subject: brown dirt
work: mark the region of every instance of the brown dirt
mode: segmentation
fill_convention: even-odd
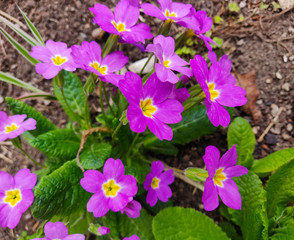
[[[274,18],[271,17],[281,12],[281,9],[276,12],[271,8],[257,13],[243,23],[236,26],[217,25],[215,30],[222,29],[213,35],[224,39],[223,52],[229,55],[233,64],[233,70],[243,74],[255,70],[257,74],[257,84],[261,93],[258,99],[257,104],[263,114],[258,123],[254,123],[253,118],[238,108],[237,115],[245,117],[255,129],[257,138],[262,134],[277,112],[277,108],[284,107],[285,109],[281,114],[278,121],[266,136],[264,140],[256,145],[255,159],[264,157],[270,153],[293,145],[293,130],[289,130],[291,124],[293,128],[293,106],[294,44],[294,13],[293,9]],[[22,21],[21,15],[16,6],[16,2],[25,11],[36,26],[45,40],[50,39],[65,42],[69,45],[78,44],[85,40],[89,41],[96,40],[94,31],[97,27],[92,21],[92,16],[88,8],[93,6],[95,2],[101,2],[113,7],[117,1],[71,0],[7,0],[0,2],[0,9]],[[52,92],[52,86],[50,81],[42,79],[40,75],[36,74],[33,67],[11,47],[9,43],[0,34],[0,70],[11,73],[17,77],[45,91]],[[178,155],[173,157],[164,157],[164,161],[170,165],[182,169],[189,167],[203,167],[202,157],[206,146],[215,144],[223,153],[227,150],[226,141],[226,129],[221,129],[213,134],[194,141],[184,147],[180,148]],[[7,158],[0,158],[0,170],[14,174],[20,169],[26,167],[34,170],[36,168],[7,141],[0,144],[0,152]],[[193,207],[199,210],[203,209],[201,199],[202,193],[180,180],[176,180],[172,187],[174,193],[173,198],[174,204],[186,207]],[[67,118],[58,103],[41,100],[31,100],[26,102],[41,112],[58,126],[64,126]],[[228,25],[234,15],[228,13],[226,6],[223,1],[216,0],[210,1],[185,1],[191,3],[199,9],[206,10],[211,17],[220,14]],[[38,226],[38,222],[33,219],[28,211],[23,217],[19,225],[12,231],[5,229],[0,229],[0,239],[16,239],[23,230],[33,233]],[[27,92],[19,88],[0,82],[0,110],[9,112],[3,98],[7,96],[18,97]],[[245,18],[251,14],[254,9],[258,9],[257,1],[246,1],[246,6],[240,10]],[[132,47],[127,47],[123,50],[131,52],[130,61],[139,60],[142,56],[138,50]],[[42,161],[43,156],[29,147],[24,146],[35,159]],[[153,22],[151,17],[143,16],[147,23],[151,23],[153,31],[159,22]],[[220,217],[217,211],[208,214],[218,221]],[[177,32],[178,28],[173,27],[173,32]],[[267,17],[267,20],[260,20],[261,17]],[[96,107],[92,105],[91,110],[95,111]],[[8,28],[3,28],[11,33]],[[267,1],[269,5],[271,1]]]

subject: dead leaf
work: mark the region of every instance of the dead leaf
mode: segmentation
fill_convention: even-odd
[[[283,10],[288,9],[294,6],[294,0],[279,0],[279,3],[282,9]]]
[[[243,106],[242,107],[245,112],[252,115],[253,119],[254,119],[255,123],[258,123],[261,117],[261,112],[259,108],[256,104],[256,100],[258,99],[260,93],[256,83],[256,73],[254,70],[242,75],[237,72],[233,72],[236,77],[238,85],[245,89],[248,102]]]

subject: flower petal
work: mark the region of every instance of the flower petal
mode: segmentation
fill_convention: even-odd
[[[164,184],[160,184],[160,187],[157,189],[155,189],[157,195],[160,201],[165,202],[167,202],[170,197],[172,196],[172,192],[169,186],[168,186]]]
[[[69,235],[62,239],[63,240],[85,240],[85,236],[81,234],[72,234],[70,235]]]
[[[219,163],[219,167],[227,168],[230,167],[234,166],[237,162],[237,155],[236,144],[234,144],[221,158]]]
[[[127,196],[132,197],[137,193],[138,189],[137,185],[137,181],[136,178],[131,175],[126,175],[122,177],[121,177],[118,183],[121,187],[120,191],[119,192]]]
[[[126,115],[128,120],[130,124],[130,129],[133,131],[138,133],[143,132],[146,130],[146,123],[145,119],[146,119],[143,114],[141,109],[138,105],[130,104],[127,110],[127,114]]]
[[[89,212],[93,212],[94,217],[101,217],[105,215],[109,210],[109,206],[108,199],[107,199],[102,191],[100,191],[100,192],[93,195],[90,199],[87,205],[87,211]]]
[[[219,201],[217,191],[215,185],[214,187],[213,179],[208,177],[205,183],[204,190],[202,198],[204,209],[207,211],[211,211],[217,208],[219,204]]]
[[[223,181],[223,187],[217,187],[218,192],[224,204],[234,209],[241,209],[241,196],[238,190],[238,187],[235,182],[231,179],[226,179],[228,180]]]
[[[4,193],[8,190],[12,188],[14,188],[14,180],[12,176],[8,173],[3,171],[0,171],[0,193]]]
[[[121,160],[120,159],[114,160],[113,158],[109,158],[105,163],[103,169],[103,173],[106,179],[113,179],[117,181],[123,176],[125,172],[125,168]]]
[[[242,87],[226,84],[227,85],[223,85],[221,91],[220,89],[220,94],[216,101],[217,102],[222,105],[230,107],[242,106],[242,105],[246,104],[247,100],[246,96],[245,98],[246,92]]]
[[[146,117],[145,120],[147,125],[151,132],[157,136],[161,141],[165,139],[166,140],[170,141],[171,140],[173,136],[173,132],[171,128],[167,125],[163,123],[159,120],[155,118],[155,117],[151,119]]]
[[[155,65],[155,71],[158,78],[161,82],[166,82],[174,84],[178,82],[179,81],[179,77],[174,73],[173,72],[171,69],[167,68],[161,64],[157,63]]]
[[[92,193],[96,193],[100,191],[101,191],[101,187],[102,185],[106,180],[106,179],[102,173],[96,170],[88,170],[84,172],[84,179],[83,177],[80,181],[81,186],[88,192]]]
[[[109,73],[110,72],[115,72],[123,68],[128,61],[129,59],[127,56],[126,57],[122,51],[115,51],[117,52],[113,52],[105,56],[102,61],[101,65],[107,65]]]
[[[248,173],[248,169],[245,167],[238,165],[236,166],[230,167],[225,169],[224,174],[225,172],[226,177],[230,178],[234,177],[238,177],[242,175],[244,175]]]
[[[164,164],[160,161],[153,161],[151,165],[151,174],[153,174],[155,176],[159,176],[164,170]]]
[[[124,80],[120,80],[119,83],[119,87],[121,91],[128,101],[131,105],[131,103],[139,105],[140,103],[140,99],[143,99],[143,88],[142,79],[136,74],[131,72],[127,72],[126,74],[125,72],[125,76]]]
[[[160,9],[155,6],[152,4],[146,3],[141,4],[140,6],[143,10],[144,14],[158,18],[162,20],[165,20],[166,18]]]
[[[118,192],[116,196],[117,197],[110,197],[109,200],[108,205],[109,203],[109,207],[112,211],[117,212],[125,208],[127,205],[129,201],[129,200],[128,196],[125,195],[120,192]]]
[[[59,238],[61,239],[67,236],[68,234],[68,230],[66,226],[61,222],[52,223],[54,222],[48,222],[47,224],[46,222],[44,229],[45,235],[47,238],[54,239]]]
[[[21,193],[22,194],[22,198],[20,202],[15,206],[15,209],[22,214],[23,213],[30,207],[34,200],[34,195],[32,190],[22,190]]]
[[[205,150],[205,154],[203,157],[204,162],[206,167],[208,171],[209,177],[211,177],[213,178],[215,174],[215,171],[219,168],[219,164],[220,152],[215,146],[207,146]]]
[[[128,28],[136,24],[139,18],[139,7],[131,4],[130,5],[129,1],[119,1],[116,6],[114,12],[114,14],[116,22],[121,22],[125,24],[126,26],[126,28]]]
[[[182,119],[181,113],[185,110],[184,109],[181,103],[180,103],[176,100],[172,99],[168,99],[163,102],[157,105],[156,104],[157,111],[152,115],[162,122],[169,124],[174,124],[180,122]]]
[[[160,184],[164,184],[168,185],[173,183],[175,178],[174,173],[173,175],[173,170],[171,169],[169,170],[168,170],[164,172],[160,175]]]
[[[230,121],[230,116],[228,111],[221,105],[219,103],[210,101],[206,98],[205,101],[205,105],[207,109],[207,113],[208,117],[212,124],[216,127],[220,125],[224,127],[226,127],[229,125]]]
[[[37,175],[34,173],[30,173],[32,172],[28,169],[20,169],[22,170],[18,171],[14,177],[15,185],[16,188],[19,188],[23,190],[25,189],[29,189],[29,190],[33,189],[36,184],[37,180]]]
[[[155,190],[151,189],[148,190],[150,191],[148,191],[146,200],[147,204],[148,204],[152,207],[155,206],[155,205],[157,201],[157,195]]]
[[[208,78],[208,68],[207,64],[205,60],[202,56],[198,55],[197,55],[194,57],[195,58],[190,60],[190,65],[194,75],[197,81],[203,90],[205,91],[205,90],[209,92],[208,89],[206,82]]]

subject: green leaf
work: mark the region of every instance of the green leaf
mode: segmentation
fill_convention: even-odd
[[[229,222],[225,221],[220,223],[220,226],[224,232],[225,232],[230,239],[237,240],[242,240],[242,238],[237,232],[233,224],[232,224]]]
[[[275,220],[276,228],[272,229],[271,230],[271,235],[273,235],[269,238],[272,240],[293,240],[294,238],[294,207],[289,207],[285,208],[281,215]]]
[[[273,1],[272,4],[274,8],[274,11],[278,11],[276,10],[281,9],[281,6],[277,3]]]
[[[294,148],[287,148],[289,149],[285,149],[277,151],[271,154],[264,158],[259,160],[255,160],[252,166],[251,170],[258,174],[263,173],[268,173],[273,171],[277,169],[281,166],[294,159]]]
[[[214,22],[217,23],[219,23],[223,21],[223,19],[219,16],[215,16],[214,18]]]
[[[4,23],[9,27],[21,37],[27,42],[31,45],[34,46],[38,45],[38,41],[37,41],[24,31],[21,28],[14,24],[9,21],[1,16],[0,17],[0,22],[2,22]]]
[[[0,79],[1,81],[9,83],[23,88],[37,93],[44,93],[43,91],[27,83],[26,83],[19,79],[13,76],[8,73],[5,73],[0,71]]]
[[[266,9],[270,6],[269,5],[264,3],[265,2],[260,2],[260,4],[259,9],[262,10]]]
[[[171,142],[174,143],[183,145],[190,142],[195,139],[207,134],[214,132],[217,128],[213,126],[207,116],[206,108],[203,104],[199,106],[195,106],[184,112],[182,115],[183,118],[181,122],[178,123],[171,126],[173,130],[173,138]],[[156,146],[163,143],[171,143],[168,141],[161,141],[153,134],[148,135],[150,136],[145,137],[141,143],[146,147],[152,146]],[[232,113],[232,109],[229,109],[230,113]]]
[[[40,34],[36,28],[30,20],[26,15],[20,8],[18,5],[18,7],[19,9],[26,22],[26,23],[30,29],[34,36],[37,41],[38,39],[39,44],[45,46],[45,44]]]
[[[48,156],[68,159],[72,159],[76,156],[80,146],[80,140],[75,134],[72,130],[66,129],[59,129],[61,130],[56,130],[43,134],[39,136],[34,140],[32,142],[32,146],[36,148]]]
[[[14,47],[17,51],[31,63],[34,65],[36,65],[39,61],[29,55],[28,51],[21,45],[11,36],[2,28],[0,26],[0,31],[5,37]]]
[[[235,12],[238,13],[240,9],[239,5],[237,4],[239,3],[234,2],[232,2],[228,4],[229,9],[231,12]]]
[[[36,128],[35,130],[28,132],[35,137],[36,137],[49,131],[57,129],[56,128],[56,126],[39,112],[37,111],[32,107],[28,105],[23,102],[17,100],[10,97],[6,97],[6,102],[9,108],[12,112],[14,114],[26,114],[28,118],[32,118],[36,120],[37,121]]]
[[[252,172],[249,171],[248,174],[238,177],[234,178],[234,180],[239,187],[239,191],[241,195],[242,201],[242,206],[241,210],[236,210],[229,208],[227,208],[233,222],[240,226],[244,240],[254,240],[267,239],[268,232],[268,221],[266,211],[266,193],[258,176]]]
[[[107,215],[106,219],[103,219],[103,225],[111,229],[110,233],[109,234],[112,238],[113,239],[119,239],[120,234],[119,231],[119,215],[121,215],[121,213],[118,213],[110,211],[107,214]]]
[[[152,221],[153,217],[151,215],[147,214],[145,210],[143,208],[140,212],[140,216],[137,218],[130,218],[125,215],[126,214],[120,215],[119,216],[119,230],[122,236],[125,237],[129,237],[133,235],[137,235],[140,239],[149,240],[153,240],[154,238],[153,234],[152,233]]]
[[[248,168],[250,168],[252,164],[253,160],[254,159],[247,155],[252,155],[254,151],[256,141],[255,138],[254,134],[250,125],[246,120],[240,117],[238,117],[234,119],[234,120],[229,126],[227,137],[228,143],[228,147],[230,148],[235,144],[237,144],[236,149],[237,147],[237,152],[238,156],[237,163],[238,165],[242,165]]]
[[[208,174],[206,170],[198,168],[187,168],[184,173],[185,173],[186,177],[187,177],[194,181],[198,181],[202,182],[207,180],[206,179],[208,176]]]
[[[270,177],[266,187],[268,201],[267,208],[269,218],[274,216],[275,215],[278,208],[283,208],[289,203],[293,202],[294,200],[294,160],[293,160],[288,163],[277,169],[275,173]]]
[[[218,48],[216,47],[220,48],[221,47],[223,43],[223,39],[218,37],[214,37],[213,40],[217,45],[213,45],[213,48]]]
[[[104,164],[105,161],[110,157],[111,153],[112,147],[110,144],[106,143],[95,143],[91,145],[87,147],[86,147],[80,155],[80,161],[84,169],[97,169],[101,168]]]
[[[180,150],[172,144],[161,144],[163,145],[159,145],[153,146],[145,147],[145,149],[150,151],[156,154],[162,154],[166,155],[173,156],[177,155],[178,151]]]
[[[156,240],[202,240],[211,239],[215,240],[220,239],[222,240],[229,239],[223,231],[214,223],[212,219],[201,213],[193,209],[189,208],[186,209],[181,207],[171,207],[163,210],[156,215],[153,220],[152,227],[153,232]]]
[[[54,83],[54,92],[56,96],[56,97],[67,114],[72,121],[76,121],[80,123],[81,123],[81,118],[86,118],[90,119],[89,112],[90,112],[89,108],[87,104],[87,98],[84,92],[82,83],[77,75],[73,73],[65,71],[61,71],[63,72],[64,82],[63,90],[67,103],[65,101],[62,95],[62,93],[59,87],[57,85],[55,80]]]
[[[35,217],[42,220],[50,220],[54,215],[63,216],[65,217],[77,211],[80,211],[86,209],[86,206],[91,194],[90,194],[83,189],[80,184],[80,179],[83,178],[83,173],[77,165],[75,158],[73,161],[67,162],[61,167],[49,175],[42,178],[38,185],[35,187],[34,196],[34,201],[31,207],[31,210],[34,216]]]

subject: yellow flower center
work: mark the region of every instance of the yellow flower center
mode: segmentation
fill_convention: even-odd
[[[118,191],[119,191],[121,187],[118,185],[116,185],[115,181],[112,179],[108,181],[109,182],[103,184],[102,186],[106,196],[114,197],[116,196]]]
[[[9,133],[13,131],[18,129],[19,127],[15,124],[14,123],[10,126],[6,126],[5,131],[5,133]]]
[[[226,178],[227,179],[225,175],[221,172],[223,172],[223,168],[218,168],[220,169],[217,169],[213,178],[214,184],[222,187],[223,185],[222,180],[223,182]]]
[[[156,177],[155,176],[152,180],[151,187],[154,189],[158,188],[159,186],[160,179],[159,179]]]
[[[12,206],[14,206],[22,199],[20,191],[17,189],[15,190],[11,190],[6,192],[6,196],[4,200],[4,202],[8,203]]]
[[[165,60],[164,59],[163,64],[166,68],[172,67],[170,65],[170,60]]]
[[[140,108],[142,109],[142,113],[146,116],[151,118],[153,113],[158,109],[152,105],[152,101],[149,97],[148,99],[142,100],[140,100]]]
[[[165,10],[165,16],[168,17],[177,17],[176,13],[172,12],[171,14],[169,11],[170,10]]]
[[[55,65],[59,66],[66,62],[67,60],[67,58],[66,57],[62,58],[58,55],[54,57],[53,56],[52,60]]]
[[[211,101],[215,101],[215,97],[216,99],[219,95],[219,93],[216,89],[215,91],[215,84],[213,83],[208,83],[207,85],[210,93],[210,97]],[[204,98],[206,97],[205,92],[204,94],[204,90],[199,96],[203,97]]]
[[[107,70],[107,67],[105,66],[101,66],[101,68],[98,62],[94,62],[89,65],[98,71],[102,74],[105,75]]]
[[[113,19],[112,23],[117,30],[118,32],[129,31],[129,30],[125,28],[125,24],[123,23],[119,23],[117,24]]]

